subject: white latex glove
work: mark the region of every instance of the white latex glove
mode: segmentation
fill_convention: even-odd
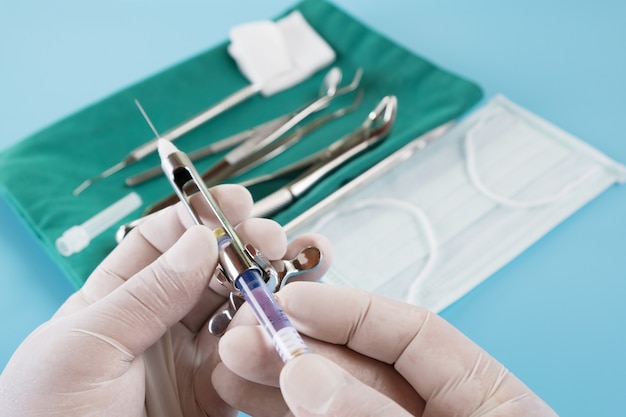
[[[300,331],[313,354],[300,356],[283,366],[248,309],[241,309],[220,343],[219,350],[223,363],[216,368],[213,377],[218,394],[230,404],[256,417],[294,415],[298,417],[348,416],[463,416],[552,417],[557,415],[546,404],[500,364],[439,316],[421,308],[354,289],[325,284],[301,282],[288,286],[278,294],[279,302],[295,326]]]
[[[207,332],[206,321],[225,300],[226,290],[210,279],[216,268],[216,241],[210,228],[192,225],[191,218],[180,203],[145,223],[128,235],[120,244],[95,270],[81,289],[70,297],[53,317],[33,332],[18,348],[0,377],[0,416],[7,416],[188,416],[232,416],[237,413],[217,396],[210,376],[219,360],[216,350],[218,339]],[[252,206],[250,194],[240,186],[218,186],[211,191],[232,224],[238,225],[238,231],[243,241],[253,244],[270,259],[279,259],[287,252],[297,252],[303,245],[314,244],[324,252],[329,250],[325,239],[305,235],[287,247],[285,234],[277,224],[269,220],[247,219]],[[307,278],[314,279],[327,269],[327,262]]]

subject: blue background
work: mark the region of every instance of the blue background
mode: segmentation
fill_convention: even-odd
[[[626,416],[626,301],[626,186],[609,189],[453,306],[441,314],[507,366],[563,416]],[[581,138],[622,163],[626,163],[624,123],[626,112],[626,1],[464,1],[460,0],[363,2],[356,0],[335,0],[336,4],[388,37],[445,68],[478,82],[484,89],[486,99],[499,92]],[[226,39],[229,28],[236,24],[275,16],[294,3],[286,0],[234,0],[229,2],[144,0],[68,1],[0,1],[0,149],[75,111],[164,68],[203,51]],[[0,198],[0,367],[4,367],[12,352],[29,332],[49,317],[73,289],[4,200]]]

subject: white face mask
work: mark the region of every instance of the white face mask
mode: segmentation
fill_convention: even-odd
[[[334,248],[333,264],[324,281],[356,287],[420,305],[435,311],[440,311],[461,297],[615,182],[626,182],[626,168],[569,134],[502,97],[498,96],[454,127],[422,152],[418,152],[339,200],[332,196],[321,204],[331,208],[313,217],[303,215],[286,226],[291,236],[309,230],[319,232],[330,238]]]

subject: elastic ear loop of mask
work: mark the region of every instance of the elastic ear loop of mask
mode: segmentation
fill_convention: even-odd
[[[491,190],[484,184],[479,175],[476,168],[476,160],[474,148],[474,140],[477,132],[481,130],[487,123],[498,115],[491,114],[482,118],[473,126],[467,131],[464,140],[464,146],[467,172],[470,180],[477,190],[487,197],[502,205],[514,208],[534,208],[550,204],[561,199],[574,189],[583,183],[599,169],[597,167],[579,176],[553,195],[538,199],[525,201],[512,199],[501,195]]]
[[[336,218],[348,213],[370,207],[390,207],[406,211],[413,216],[420,225],[424,233],[428,252],[429,254],[425,264],[413,280],[409,288],[405,301],[409,303],[414,300],[419,290],[420,285],[425,278],[431,271],[435,263],[438,256],[438,244],[433,227],[430,221],[423,211],[418,207],[403,200],[388,198],[383,199],[371,199],[360,201],[336,211],[331,212],[319,219],[312,227],[311,232],[318,232]]]
[[[372,199],[364,200],[353,204],[336,211],[331,212],[321,218],[313,225],[311,232],[318,232],[332,221],[339,217],[348,213],[370,207],[389,207],[404,210],[411,214],[420,225],[424,233],[429,255],[424,265],[411,284],[405,300],[410,303],[417,295],[422,282],[433,268],[438,256],[438,243],[431,222],[422,210],[417,206],[399,199],[386,198],[376,200]],[[502,205],[517,208],[531,208],[550,204],[561,199],[571,191],[583,183],[599,169],[593,169],[580,176],[566,185],[554,195],[534,200],[522,201],[509,198],[498,194],[489,189],[482,181],[476,169],[476,159],[474,149],[474,140],[476,133],[497,115],[491,114],[482,118],[468,130],[464,138],[464,145],[466,164],[469,179],[477,190],[487,197]]]

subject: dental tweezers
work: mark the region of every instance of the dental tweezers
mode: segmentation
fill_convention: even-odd
[[[397,112],[397,100],[395,96],[386,96],[378,104],[375,109],[371,111],[366,119],[358,129],[338,140],[325,149],[302,161],[298,162],[275,173],[260,178],[260,182],[280,176],[298,169],[305,169],[304,173],[288,184],[255,203],[252,212],[252,217],[269,217],[287,206],[306,193],[321,180],[343,164],[380,142],[388,136],[394,124]],[[250,181],[243,185],[251,185]]]

